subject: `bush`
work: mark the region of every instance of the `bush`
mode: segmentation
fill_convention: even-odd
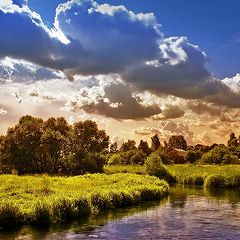
[[[219,146],[214,147],[212,150],[204,154],[201,159],[201,162],[205,164],[220,164],[222,162],[223,158],[224,155],[227,154],[228,149],[227,148],[227,147],[223,145],[219,145]]]
[[[240,164],[240,162],[237,155],[230,154],[226,154],[223,156],[222,163],[223,164]]]
[[[169,182],[173,182],[174,181],[174,177],[171,175],[166,167],[167,166],[164,166],[162,161],[159,155],[158,155],[154,153],[150,155],[145,162],[145,165],[144,163],[146,173],[152,176],[155,176],[159,178],[164,179]]]
[[[108,165],[118,165],[122,164],[122,158],[120,154],[119,153],[115,153],[117,154],[114,154],[110,157],[108,161]]]
[[[138,164],[143,165],[146,159],[146,155],[147,156],[144,152],[140,151],[138,151],[131,157],[130,161],[131,159],[131,164]]]
[[[186,156],[185,158],[186,162],[193,163],[194,163],[201,158],[202,154],[200,151],[195,151],[191,150],[189,151],[188,151]]]
[[[219,175],[211,175],[207,177],[206,178],[204,182],[204,187],[209,188],[221,188],[225,187],[225,178],[223,176]]]
[[[163,163],[163,164],[168,165],[170,165],[174,163],[174,161],[167,155],[162,147],[160,147],[156,152],[155,150],[156,155],[157,153],[161,159]]]

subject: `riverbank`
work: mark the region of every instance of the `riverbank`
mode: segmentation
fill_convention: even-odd
[[[81,176],[71,177],[51,177],[43,175],[35,176],[0,175],[0,228],[2,229],[19,227],[23,225],[46,226],[53,224],[64,223],[75,219],[79,219],[85,216],[99,212],[137,204],[143,201],[154,200],[159,200],[168,194],[169,188],[167,183],[154,177],[131,174],[123,174],[122,173],[109,175],[101,174],[89,174]]]
[[[169,172],[173,177],[176,183],[187,185],[193,185],[204,186],[208,188],[236,188],[240,187],[240,165],[204,165],[182,164],[177,164],[175,165],[168,165],[167,168]],[[104,171],[108,174],[113,174],[118,172],[127,173],[133,173],[131,172],[137,173],[141,175],[146,174],[143,166],[125,165],[127,166],[106,166]]]

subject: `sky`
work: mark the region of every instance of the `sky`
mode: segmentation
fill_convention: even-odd
[[[116,141],[120,143],[128,139],[141,140],[149,140],[152,135],[157,133],[163,141],[172,135],[183,134],[189,144],[198,144],[225,143],[232,131],[239,135],[240,114],[239,110],[240,104],[240,17],[239,12],[240,2],[236,0],[204,0],[200,1],[148,0],[133,1],[121,0],[70,0],[43,1],[39,0],[1,0],[0,8],[0,134],[5,134],[8,127],[15,125],[20,117],[27,114],[44,118],[63,116],[71,123],[88,119],[94,120],[110,135],[112,142]]]

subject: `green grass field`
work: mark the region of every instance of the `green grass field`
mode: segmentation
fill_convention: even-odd
[[[73,177],[49,177],[44,175],[30,176],[0,175],[0,229],[17,227],[23,225],[30,224],[40,226],[47,226],[51,224],[59,223],[81,218],[86,215],[100,211],[134,205],[142,201],[153,200],[159,200],[168,193],[169,187],[167,183],[154,177],[131,174],[124,174],[120,173],[111,175],[101,174],[91,174]]]
[[[166,166],[170,174],[175,177],[177,183],[193,185],[198,185],[203,186],[205,183],[206,187],[225,187],[229,188],[240,187],[240,165],[200,165],[182,164],[177,165],[172,165]],[[125,165],[127,166],[109,166],[105,167],[105,170],[108,174],[120,172],[131,173],[146,174],[143,166]]]

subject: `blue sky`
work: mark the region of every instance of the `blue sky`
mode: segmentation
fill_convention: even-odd
[[[114,5],[123,5],[135,12],[153,12],[156,16],[158,20],[162,25],[162,30],[166,36],[187,36],[191,42],[200,46],[207,54],[209,58],[208,68],[213,72],[215,76],[222,78],[235,75],[239,71],[240,53],[240,13],[239,15],[240,3],[238,0],[210,0],[193,1],[191,0],[178,1],[174,0],[143,0],[139,1],[119,0],[113,0],[109,1],[105,0],[99,0],[98,3],[108,3]],[[38,12],[50,27],[53,22],[55,15],[55,10],[57,5],[66,1],[60,0],[49,1],[35,0],[29,0],[29,7]]]

